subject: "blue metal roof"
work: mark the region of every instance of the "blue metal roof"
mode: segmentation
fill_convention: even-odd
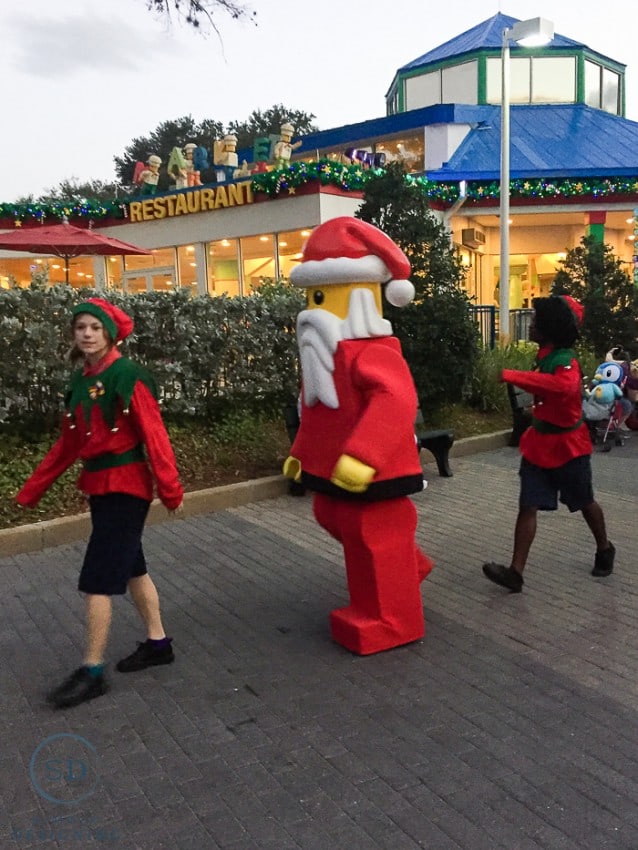
[[[393,135],[415,130],[431,124],[466,123],[474,123],[482,119],[482,107],[471,105],[438,104],[392,115],[371,119],[353,124],[321,131],[297,137],[303,144],[295,158],[305,158],[314,156],[316,151],[343,150],[355,143],[373,139],[387,138]],[[253,149],[243,149],[238,151],[238,157],[240,162],[244,159],[251,163],[253,156]]]
[[[486,49],[501,49],[504,30],[519,22],[519,19],[508,16],[501,13],[497,14],[414,60],[401,67],[397,73],[401,73],[414,70],[425,66],[461,56],[468,53]],[[546,46],[547,49],[584,49],[586,45],[556,33],[551,43]],[[516,52],[516,45],[512,45],[512,52]]]
[[[580,104],[563,104],[559,105],[517,105],[510,108],[510,134],[511,140],[510,171],[512,179],[527,177],[577,177],[632,176],[638,172],[638,123]],[[500,106],[475,107],[482,115],[480,122],[473,127],[447,163],[442,168],[426,173],[431,180],[499,180],[500,170]]]

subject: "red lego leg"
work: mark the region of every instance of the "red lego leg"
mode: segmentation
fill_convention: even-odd
[[[317,495],[315,499],[315,516],[322,526],[342,543],[344,549],[350,604],[331,613],[332,639],[355,653],[365,655],[388,649],[423,638],[425,629],[419,583],[431,568],[431,563],[416,547],[414,537],[416,526],[416,510],[408,497],[374,503],[350,502]]]

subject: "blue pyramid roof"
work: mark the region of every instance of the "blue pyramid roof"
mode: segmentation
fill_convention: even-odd
[[[503,31],[519,22],[519,19],[499,13],[475,26],[400,68],[397,73],[401,73],[483,49],[501,49],[502,43]],[[555,34],[553,41],[546,47],[553,48],[583,48],[587,46],[582,43],[575,41],[559,34]],[[515,44],[511,48],[515,50]]]
[[[511,151],[510,158],[510,171],[512,179],[528,177],[550,178],[555,177],[634,176],[638,170],[638,123],[580,104],[561,104],[557,105],[517,105],[511,109],[510,118]],[[497,180],[500,175],[500,107],[494,106],[473,107],[482,119],[473,127],[447,163],[439,169],[428,172],[427,176],[434,180]]]

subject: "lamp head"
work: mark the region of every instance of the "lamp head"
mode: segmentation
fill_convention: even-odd
[[[552,41],[554,37],[554,23],[543,18],[538,17],[523,21],[519,21],[510,28],[505,30],[504,37],[509,40],[526,47],[537,46],[542,46]]]

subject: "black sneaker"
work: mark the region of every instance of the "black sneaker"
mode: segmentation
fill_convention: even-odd
[[[138,642],[138,648],[130,655],[122,659],[117,663],[116,668],[119,672],[135,672],[153,666],[168,664],[173,662],[175,658],[170,639],[164,646],[157,647],[154,643],[149,640],[145,642]]]
[[[96,677],[91,675],[86,667],[81,667],[76,670],[59,686],[47,695],[47,702],[57,708],[65,708],[72,707],[105,694],[109,690],[104,674]]]
[[[591,572],[592,576],[599,577],[604,577],[609,576],[612,572],[614,567],[615,549],[614,545],[610,543],[608,548],[604,550],[596,552],[595,559],[595,565]]]
[[[514,593],[521,592],[524,583],[522,575],[510,567],[491,562],[483,565],[483,572],[488,579],[493,582],[508,589]]]

